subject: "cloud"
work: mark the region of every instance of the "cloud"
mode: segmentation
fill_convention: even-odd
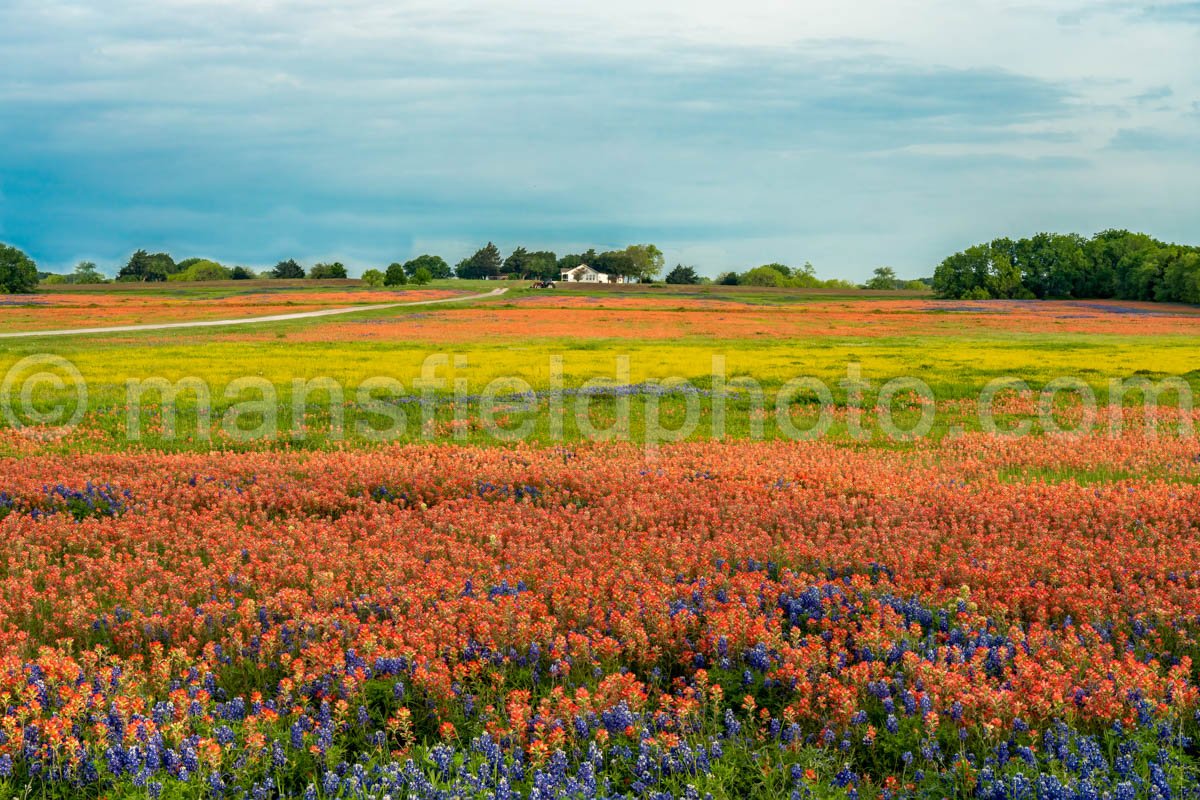
[[[559,249],[655,240],[673,257],[703,252],[707,273],[766,260],[815,261],[825,274],[861,278],[885,260],[914,275],[973,237],[1089,222],[1088,206],[1132,130],[1169,139],[1185,131],[1197,97],[1195,71],[1162,67],[1166,55],[1183,52],[1188,37],[1147,14],[1127,23],[1120,39],[1130,58],[1112,59],[1113,26],[1129,9],[1057,3],[1047,7],[969,3],[974,21],[954,3],[805,4],[677,2],[598,4],[541,0],[382,3],[244,2],[118,0],[104,4],[17,0],[0,10],[0,237],[19,242],[45,264],[59,267],[84,256],[115,263],[140,245],[263,265],[282,257],[339,258],[362,268],[438,245],[453,260],[482,240]],[[1195,172],[1198,156],[1174,152],[1176,181]],[[1086,185],[1067,208],[1049,201]],[[1058,17],[1078,12],[1079,22],[1064,30]],[[1145,68],[1138,51],[1164,55]]]

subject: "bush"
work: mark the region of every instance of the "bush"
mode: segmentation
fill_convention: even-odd
[[[35,262],[19,249],[5,244],[0,244],[0,292],[11,293],[27,293],[35,291],[38,281],[38,274]]]
[[[427,284],[432,280],[432,276],[429,270],[423,267],[416,270],[412,277],[412,281],[414,284],[421,285]]]
[[[202,259],[191,261],[183,271],[168,276],[168,280],[189,282],[229,280],[232,276],[231,270],[214,261]]]
[[[387,286],[407,285],[409,279],[407,269],[407,265],[403,265],[397,262],[394,262],[387,267],[384,284]]]
[[[345,267],[339,262],[333,262],[331,263],[318,263],[309,271],[309,278],[314,279],[344,279],[348,277]]]
[[[381,287],[385,285],[385,274],[381,271],[377,269],[367,269],[361,276],[364,283],[371,287]]]
[[[305,277],[305,269],[292,259],[279,262],[270,272],[271,277],[279,279],[299,279]]]
[[[666,284],[681,285],[692,285],[701,283],[701,278],[693,267],[679,264],[665,277]]]
[[[249,280],[257,278],[256,273],[248,268],[243,266],[235,266],[231,272],[231,279],[236,280]]]

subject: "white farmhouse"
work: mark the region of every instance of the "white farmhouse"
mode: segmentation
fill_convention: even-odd
[[[586,264],[581,264],[571,269],[561,270],[561,282],[612,283],[637,283],[637,278],[630,276],[620,276],[599,271]]]

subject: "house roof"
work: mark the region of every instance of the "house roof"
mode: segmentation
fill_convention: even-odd
[[[567,270],[563,270],[563,274],[571,274],[583,270],[594,272],[598,274],[608,274],[587,264],[581,264],[573,268]]]

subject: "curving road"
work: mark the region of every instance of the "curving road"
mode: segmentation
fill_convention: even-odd
[[[226,319],[84,328],[11,332],[0,332],[0,338],[11,338],[97,334],[148,331],[188,328],[219,327],[284,321],[331,316],[369,311],[477,300],[502,295],[508,288],[499,288],[482,294],[421,301],[353,306],[330,309],[263,316]]]

